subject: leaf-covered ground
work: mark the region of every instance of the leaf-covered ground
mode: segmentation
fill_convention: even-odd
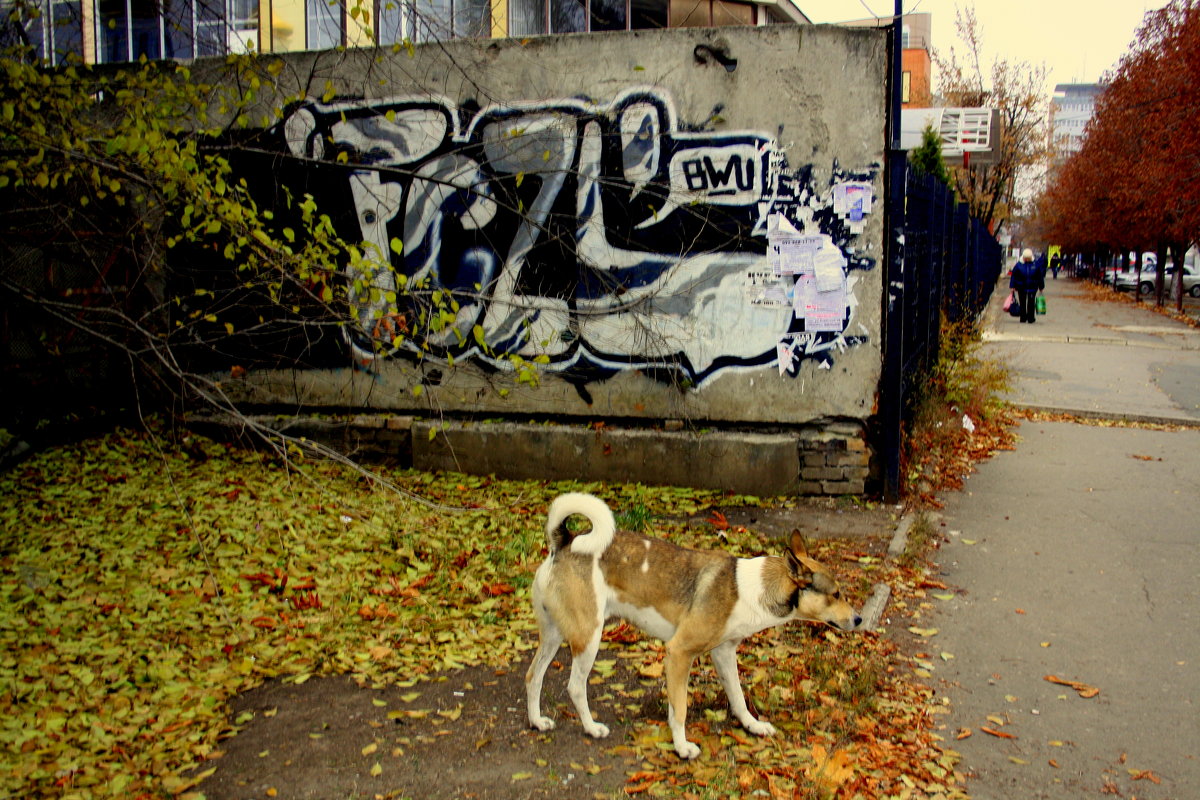
[[[774,546],[707,509],[759,501],[685,489],[493,481],[486,478],[397,471],[388,479],[435,504],[414,503],[336,464],[284,461],[195,438],[185,447],[166,447],[153,435],[123,431],[38,455],[0,476],[0,754],[0,795],[15,797],[202,797],[203,780],[219,769],[226,740],[253,715],[231,715],[235,697],[272,679],[301,686],[315,675],[344,675],[366,688],[421,693],[426,680],[480,665],[520,673],[535,643],[527,589],[543,553],[541,525],[548,500],[563,490],[587,489],[683,544],[757,555]],[[630,708],[627,733],[606,743],[630,764],[618,793],[695,797],[930,798],[964,796],[952,751],[941,750],[935,732],[937,706],[919,680],[930,655],[905,651],[886,634],[845,634],[803,625],[765,632],[743,646],[741,664],[749,700],[782,731],[775,739],[757,739],[730,724],[709,666],[697,667],[693,683],[694,725],[689,731],[707,751],[700,763],[681,764],[672,753],[660,706],[659,646],[618,627],[610,629],[611,651],[601,655],[595,709]],[[918,570],[881,561],[878,544],[851,539],[821,542],[816,555],[839,570],[854,603],[861,604],[879,580],[893,588],[892,625],[921,633],[919,617],[935,589]],[[363,774],[379,782],[347,796],[406,797],[400,771],[372,762]],[[412,720],[401,698],[380,711],[384,720]],[[513,781],[547,780],[538,759]],[[559,704],[560,732],[576,732]],[[684,520],[700,515],[712,523],[690,528]]]

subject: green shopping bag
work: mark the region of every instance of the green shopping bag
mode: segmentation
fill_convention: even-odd
[[[1035,310],[1038,315],[1045,315],[1047,311],[1046,301],[1044,295],[1038,294],[1035,299]]]

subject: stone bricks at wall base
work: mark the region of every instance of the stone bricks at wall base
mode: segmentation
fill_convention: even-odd
[[[863,494],[870,476],[870,451],[857,423],[831,423],[821,428],[776,432],[721,430],[689,431],[679,421],[669,420],[660,428],[628,428],[600,425],[417,419],[406,415],[363,414],[343,417],[294,418],[259,416],[252,419],[298,439],[318,443],[366,463],[386,459],[421,470],[489,474],[501,478],[690,486],[756,495],[832,495]],[[192,426],[211,435],[237,435],[239,423],[204,417],[191,420]]]

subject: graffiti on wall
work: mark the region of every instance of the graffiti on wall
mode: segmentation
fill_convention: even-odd
[[[854,253],[871,205],[876,164],[854,173],[837,166],[822,187],[814,184],[811,167],[790,168],[772,136],[753,132],[722,133],[688,130],[677,120],[669,95],[659,89],[632,89],[603,104],[575,99],[467,107],[437,98],[297,104],[271,132],[274,146],[312,166],[335,167],[352,204],[358,231],[341,231],[345,237],[363,241],[376,257],[350,265],[351,345],[360,361],[421,354],[505,370],[509,354],[540,360],[569,380],[584,384],[629,369],[694,386],[723,370],[776,364],[781,375],[796,374],[799,362],[813,357],[828,366],[836,352],[865,341],[869,331],[856,317],[854,285],[875,262]],[[421,313],[420,296],[453,298],[436,325],[410,325]]]

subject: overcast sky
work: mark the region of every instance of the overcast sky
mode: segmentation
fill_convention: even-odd
[[[1048,95],[1056,83],[1097,83],[1105,71],[1114,67],[1132,43],[1145,11],[1165,6],[1166,0],[902,0],[905,13],[929,12],[932,16],[932,48],[947,54],[952,45],[960,53],[962,49],[954,27],[957,8],[973,6],[981,29],[987,67],[997,54],[1037,65],[1044,63],[1048,69]],[[795,0],[803,13],[816,23],[830,23],[873,16],[891,16],[896,0]],[[936,90],[937,77],[935,68],[934,85]]]

